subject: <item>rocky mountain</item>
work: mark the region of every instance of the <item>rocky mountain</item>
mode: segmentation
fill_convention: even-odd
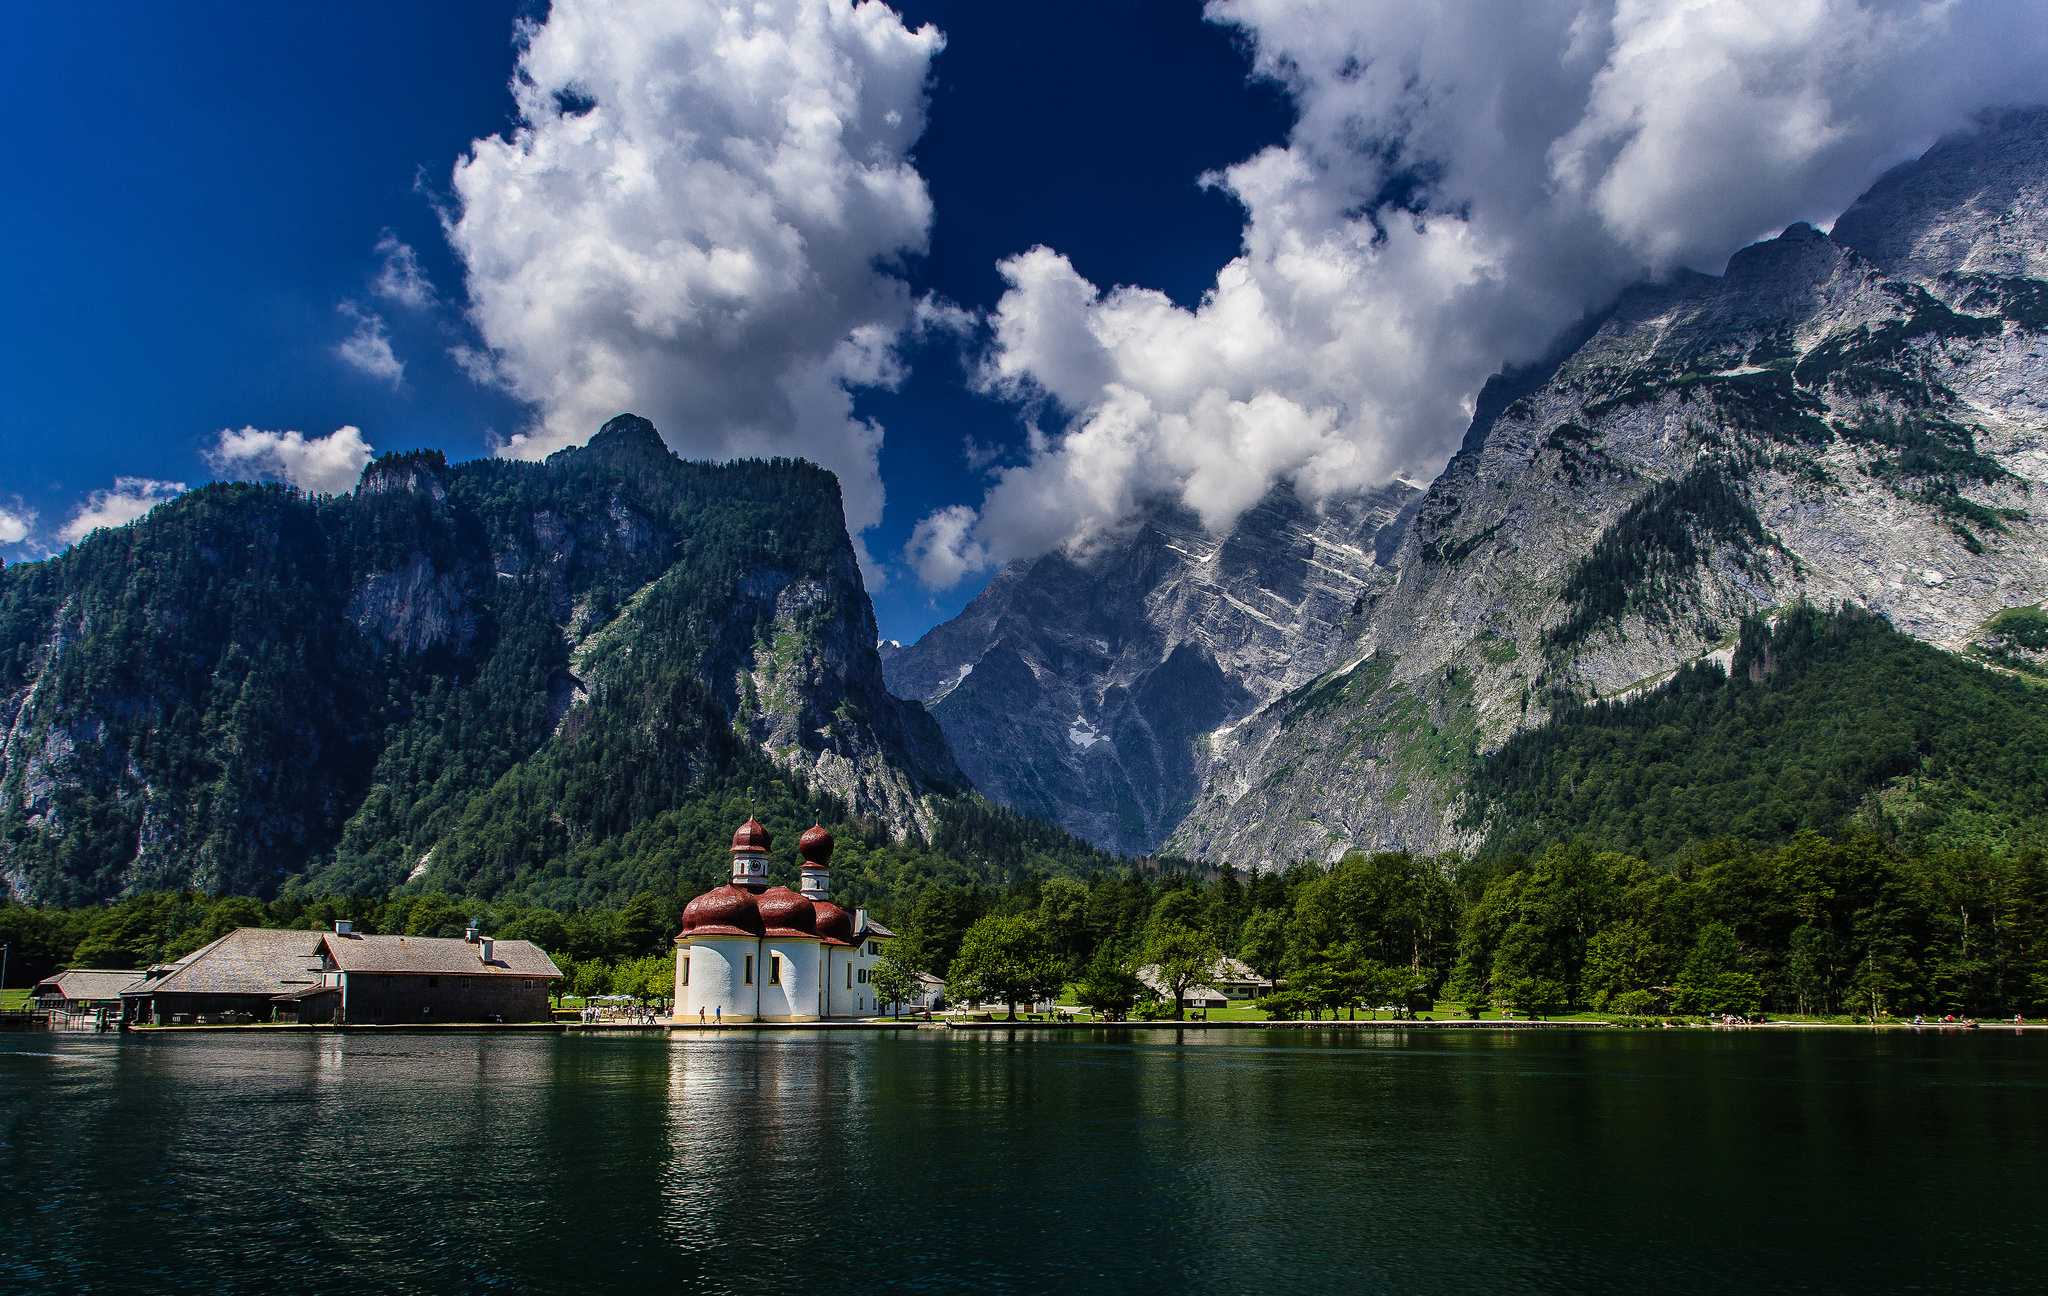
[[[469,892],[545,884],[575,899],[576,881],[651,846],[620,844],[634,830],[720,782],[788,780],[838,813],[891,830],[933,832],[932,797],[966,788],[937,727],[920,707],[889,695],[875,650],[876,628],[829,472],[795,461],[695,464],[676,459],[647,421],[628,415],[544,463],[446,463],[436,452],[387,456],[370,465],[352,495],[311,499],[281,487],[222,482],[185,494],[131,526],[96,533],[60,556],[0,573],[0,880],[14,896],[76,903],[139,889],[190,887],[262,894],[306,872],[343,889],[378,891],[413,877]]]
[[[1302,616],[1239,673],[1219,706],[1187,715],[1186,801],[1162,801],[1154,824],[1172,851],[1256,867],[1380,846],[1424,850],[1477,843],[1480,830],[1455,825],[1462,784],[1482,755],[1568,701],[1631,696],[1703,656],[1730,657],[1741,618],[1805,603],[1869,607],[1911,635],[1950,649],[2006,653],[1988,623],[2048,596],[2048,548],[2038,484],[2048,479],[2048,194],[2048,113],[1998,113],[1886,176],[1826,234],[1802,224],[1736,255],[1720,277],[1689,273],[1631,290],[1561,364],[1494,390],[1461,451],[1418,501],[1396,547],[1349,571],[1356,614]],[[1048,760],[1041,714],[1004,702],[969,714],[932,682],[971,663],[1017,637],[994,612],[1036,566],[999,577],[990,608],[940,627],[888,666],[900,689],[929,698],[970,774],[1009,751],[1020,766],[984,786],[1015,803],[1076,767],[1073,754]],[[1179,623],[1131,597],[1125,554],[1142,552],[1134,545],[1080,566],[1054,556],[1070,624],[1091,608],[1122,609],[1171,643]],[[1102,671],[1047,654],[1029,659],[1031,699],[1082,696]],[[1101,841],[1102,824],[1076,805],[1060,821]],[[1235,603],[1265,611],[1255,576],[1230,591]],[[1197,531],[1178,545],[1197,556],[1218,544]]]
[[[1084,562],[1058,552],[1007,568],[956,618],[909,646],[884,653],[884,667],[893,692],[925,703],[944,730],[962,767],[984,795],[1109,848],[1138,855],[1155,851],[1184,816],[1202,787],[1203,745],[1211,731],[1272,701],[1330,666],[1325,648],[1345,644],[1395,578],[1389,563],[1422,492],[1399,484],[1315,511],[1286,487],[1274,490],[1223,536],[1209,535],[1194,514],[1178,508],[1154,509],[1121,544]]]

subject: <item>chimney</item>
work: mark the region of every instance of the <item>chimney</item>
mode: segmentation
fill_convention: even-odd
[[[858,908],[855,912],[855,933],[865,930],[868,924],[868,911],[864,908]]]
[[[348,920],[337,920],[334,924],[334,933],[341,936],[348,936],[352,934],[352,922]]]
[[[472,920],[467,927],[464,938],[466,942],[473,944],[478,943],[480,925],[478,921]]]
[[[479,942],[480,959],[485,964],[490,964],[493,958],[494,942],[493,938],[481,938]]]

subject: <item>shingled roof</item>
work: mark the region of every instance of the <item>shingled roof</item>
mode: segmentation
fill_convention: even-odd
[[[481,945],[463,939],[330,933],[323,936],[326,953],[337,970],[354,973],[496,974],[523,977],[555,978],[562,975],[545,952],[525,940],[501,940],[493,942],[491,962],[483,962]]]
[[[46,986],[68,1001],[87,1001],[110,1000],[117,998],[121,990],[137,981],[143,974],[138,970],[70,969],[36,983],[35,994],[40,997],[47,995]]]
[[[254,995],[269,996],[293,991],[322,981],[318,951],[323,934],[315,931],[239,928],[175,962],[163,975],[130,985],[122,991],[123,997],[144,997],[155,994]]]

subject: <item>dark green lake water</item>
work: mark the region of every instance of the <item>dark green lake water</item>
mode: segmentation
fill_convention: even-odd
[[[1263,1292],[2042,1291],[2048,1142],[2048,1039],[1983,1030],[1974,1035],[1836,1032],[1142,1032],[1053,1038],[1004,1032],[725,1036],[717,1038],[379,1035],[0,1036],[0,1290],[21,1291],[686,1293],[704,1291]]]

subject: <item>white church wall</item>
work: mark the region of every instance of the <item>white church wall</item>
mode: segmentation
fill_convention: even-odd
[[[826,946],[826,960],[827,1016],[851,1016],[856,1015],[857,989],[852,948],[843,946]]]
[[[768,1020],[814,1020],[818,1017],[819,942],[814,939],[771,937],[761,941],[761,960],[757,972],[760,1016]],[[775,961],[781,959],[779,982],[775,975]]]
[[[682,1010],[677,1016],[695,1017],[701,1007],[707,1015],[716,1016],[721,1008],[724,1022],[747,1022],[760,1016],[761,942],[752,936],[697,935],[678,954],[689,959],[688,986],[679,986],[678,1004]],[[747,984],[747,961],[754,961],[754,984]],[[679,965],[678,980],[683,978]]]

